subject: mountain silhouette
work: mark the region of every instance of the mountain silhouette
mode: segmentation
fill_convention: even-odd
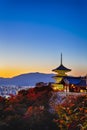
[[[29,73],[23,74],[10,78],[2,78],[1,76],[0,81],[0,85],[10,85],[25,86],[35,86],[36,83],[41,82],[49,83],[50,82],[54,82],[53,78],[51,77],[55,75],[53,74],[48,74],[36,72],[37,73]]]

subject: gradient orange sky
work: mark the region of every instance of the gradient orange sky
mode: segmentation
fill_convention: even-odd
[[[35,69],[35,66],[29,67],[31,66],[24,68],[26,67],[18,67],[20,68],[16,67],[17,68],[13,67],[9,67],[5,68],[7,67],[3,68],[5,67],[1,68],[0,69],[0,77],[4,77],[7,78],[15,76],[26,73],[34,72],[49,73],[53,73],[52,70],[53,69],[59,66],[60,64],[57,65],[56,63],[55,65],[51,66],[50,65],[46,67],[42,66],[43,67],[37,66]],[[81,76],[86,74],[85,69],[79,67],[78,69],[78,65],[76,68],[72,66],[69,66],[68,64],[65,66],[69,68],[73,70],[67,74],[69,75],[80,76]]]
[[[60,65],[60,55],[62,51],[63,57],[63,65],[73,70],[68,74],[73,75],[79,75],[77,76],[86,75],[87,73],[87,1],[85,0],[81,0],[77,2],[77,0],[65,0],[61,2],[61,1],[54,0],[48,1],[50,0],[42,1],[34,0],[30,1],[22,0],[23,1],[17,0],[10,1],[8,0],[2,0],[4,1],[0,1],[0,77],[12,77],[23,73],[36,72],[52,73],[51,69],[52,70]]]

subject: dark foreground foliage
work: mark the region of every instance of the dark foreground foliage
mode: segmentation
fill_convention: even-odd
[[[49,103],[53,93],[50,85],[46,86],[41,86],[33,88],[31,88],[27,90],[20,90],[16,96],[10,95],[12,96],[8,99],[6,99],[2,97],[0,97],[0,130],[15,130],[13,129],[20,130],[87,130],[87,97],[86,95],[76,96],[71,96],[63,97],[63,101],[59,104],[53,105],[54,112],[53,113],[49,111],[51,106],[49,104],[51,103]],[[55,101],[53,99],[52,105]]]
[[[12,96],[8,99],[7,99],[0,97],[0,130],[15,130],[13,129],[20,130],[55,130],[53,129],[58,130],[58,126],[57,125],[53,120],[55,116],[49,112],[49,99],[51,95],[51,91],[52,91],[50,86],[41,86],[43,87],[39,87],[31,88],[27,90],[21,90],[16,96],[10,95]]]

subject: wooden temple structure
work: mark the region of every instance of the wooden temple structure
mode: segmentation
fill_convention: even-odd
[[[62,53],[61,55],[61,59],[60,66],[59,66],[56,68],[52,70],[52,71],[56,73],[55,77],[54,75],[53,77],[55,81],[56,82],[51,85],[54,87],[52,87],[54,91],[61,91],[76,92],[86,92],[87,90],[87,75],[83,77],[79,76],[81,77],[69,76],[66,74],[72,70],[68,68],[63,65],[62,60]]]

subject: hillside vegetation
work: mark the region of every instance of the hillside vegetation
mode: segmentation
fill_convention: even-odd
[[[87,97],[86,95],[68,96],[59,96],[54,94],[56,93],[52,91],[51,86],[52,85],[47,85],[49,86],[42,86],[28,89],[28,90],[20,90],[16,96],[10,95],[12,96],[8,99],[6,99],[2,97],[0,97],[0,130],[14,130],[12,129],[21,130],[87,130]],[[56,100],[59,100],[59,102],[56,102]]]

